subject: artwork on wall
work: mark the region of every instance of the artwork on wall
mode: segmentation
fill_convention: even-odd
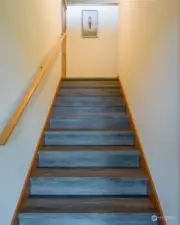
[[[82,10],[82,37],[85,38],[97,38],[98,36],[98,11],[96,10]]]

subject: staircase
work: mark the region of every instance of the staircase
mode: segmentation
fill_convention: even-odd
[[[126,108],[118,80],[114,79],[64,79],[61,84],[56,100],[53,106],[52,115],[49,119],[49,126],[44,133],[44,143],[39,150],[37,167],[30,179],[29,192],[29,196],[23,207],[19,215],[19,225],[157,225],[157,213],[148,197],[148,190],[149,184],[147,176],[141,166],[141,155],[139,150],[135,146],[135,135],[131,129],[131,122],[129,117],[126,113]]]

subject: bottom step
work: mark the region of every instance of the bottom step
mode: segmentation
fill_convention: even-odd
[[[82,198],[78,197],[72,198],[64,197],[66,198],[53,197],[55,198],[49,197],[44,198],[40,197],[31,198],[27,201],[25,206],[23,210],[19,216],[20,225],[157,225],[158,223],[157,219],[157,215],[151,203],[148,198],[114,198],[110,197],[108,198],[92,197],[90,198],[86,197]]]
[[[98,214],[92,213],[94,214],[60,214],[62,215],[56,214],[29,214],[31,215],[25,214],[20,216],[20,221],[19,225],[158,225],[158,221],[155,219],[158,217],[151,214]]]

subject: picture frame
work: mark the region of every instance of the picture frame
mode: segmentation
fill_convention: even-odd
[[[98,38],[98,10],[82,10],[82,38]]]

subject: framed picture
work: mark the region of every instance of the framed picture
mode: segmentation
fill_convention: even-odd
[[[96,10],[82,10],[82,37],[85,38],[97,38],[98,36],[98,11]]]

